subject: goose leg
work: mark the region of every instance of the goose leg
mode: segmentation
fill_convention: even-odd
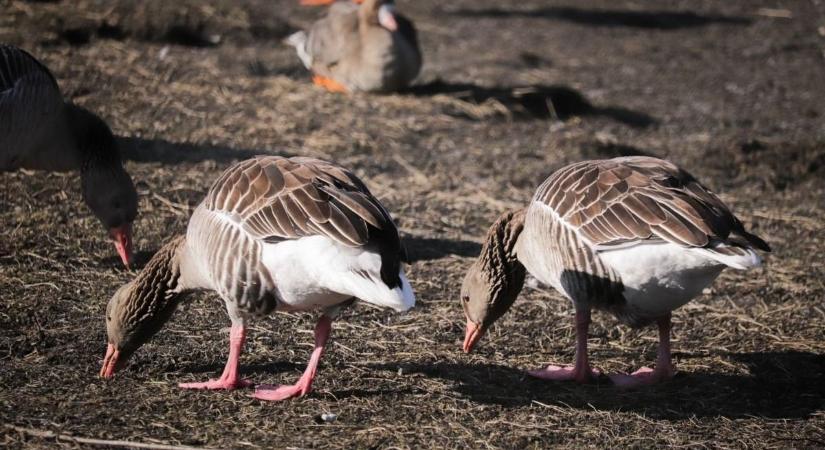
[[[190,389],[205,389],[216,390],[220,389],[229,390],[252,386],[250,381],[239,378],[239,359],[245,339],[245,326],[241,323],[233,323],[230,333],[230,350],[228,359],[223,372],[219,379],[213,379],[206,382],[184,383],[179,384],[179,388]]]
[[[261,400],[278,401],[290,398],[303,396],[310,392],[314,378],[316,374],[318,364],[323,353],[331,330],[332,319],[326,314],[323,314],[316,325],[314,333],[315,339],[315,347],[310,359],[307,367],[297,383],[293,385],[263,386],[256,388],[253,397]]]
[[[650,385],[667,380],[673,377],[675,370],[672,364],[670,343],[671,315],[667,314],[657,320],[659,335],[659,344],[657,352],[657,361],[654,369],[643,367],[629,375],[620,373],[608,375],[615,385],[624,388],[632,388],[646,385]]]
[[[543,369],[527,371],[529,375],[537,378],[554,381],[567,381],[574,380],[580,383],[587,383],[600,375],[599,369],[593,369],[589,366],[587,351],[587,338],[590,321],[590,310],[576,311],[575,318],[576,338],[575,365],[563,367],[554,365],[550,365]]]

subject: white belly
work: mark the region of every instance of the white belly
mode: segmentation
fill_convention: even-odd
[[[669,243],[638,245],[621,249],[599,252],[599,256],[620,275],[625,288],[624,296],[630,309],[640,316],[652,318],[661,316],[683,305],[701,293],[703,289],[710,285],[721,272],[725,266],[698,251],[688,249]]]
[[[354,297],[367,302],[400,311],[404,311],[414,306],[414,296],[408,282],[401,273],[402,288],[391,289],[380,279],[381,260],[378,254],[359,248],[352,248],[339,244],[324,236],[311,236],[264,246],[262,261],[272,275],[280,301],[279,307],[288,310],[302,310],[333,307]]]

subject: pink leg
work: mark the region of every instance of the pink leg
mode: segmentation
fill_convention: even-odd
[[[331,320],[328,316],[323,315],[316,324],[314,335],[315,335],[315,347],[306,369],[296,384],[292,385],[266,386],[262,386],[256,389],[252,397],[263,400],[278,401],[290,398],[304,396],[310,392],[317,369],[318,364],[323,353],[331,330]]]
[[[669,314],[658,319],[657,321],[659,332],[659,345],[657,353],[657,361],[654,369],[644,367],[629,375],[619,373],[609,375],[611,379],[617,386],[625,388],[633,388],[645,385],[650,385],[667,380],[673,377],[675,370],[671,361],[670,337],[671,323],[671,315]]]
[[[223,372],[219,379],[213,379],[206,382],[184,383],[179,384],[179,388],[190,389],[207,389],[214,390],[219,389],[230,390],[252,386],[251,382],[247,380],[239,379],[239,359],[245,339],[245,329],[243,325],[233,325],[230,332],[230,350],[228,359]]]
[[[599,376],[601,371],[591,368],[588,361],[587,348],[587,339],[590,320],[590,310],[584,311],[577,311],[575,316],[576,336],[575,366],[571,366],[563,367],[554,365],[550,365],[543,369],[534,370],[528,371],[528,374],[534,377],[554,381],[565,381],[574,380],[581,383],[586,383]]]

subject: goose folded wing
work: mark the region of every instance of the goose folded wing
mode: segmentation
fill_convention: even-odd
[[[712,248],[729,245],[739,246],[748,245],[765,249],[767,244],[745,231],[741,223],[716,195],[703,186],[689,174],[668,162],[650,157],[629,157],[575,164],[564,168],[552,175],[537,196],[556,212],[565,222],[598,248],[607,248],[653,240],[665,241],[686,247],[701,247]]]
[[[309,158],[285,158],[267,156],[255,158],[240,164],[229,170],[220,177],[207,196],[206,206],[213,210],[223,212],[239,221],[244,229],[254,238],[270,242],[274,242],[316,235],[326,236],[344,245],[356,247],[368,244],[376,230],[395,230],[395,226],[386,211],[364,185],[351,173],[341,168],[325,162]]]

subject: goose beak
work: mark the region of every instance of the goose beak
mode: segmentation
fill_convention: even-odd
[[[397,22],[394,15],[394,9],[392,5],[385,4],[380,6],[378,12],[378,20],[380,25],[390,31],[396,31],[398,27]]]
[[[467,322],[464,342],[463,345],[463,351],[466,353],[470,353],[476,344],[480,339],[483,335],[486,330],[480,325],[473,322],[468,319]]]
[[[118,227],[114,227],[109,230],[110,236],[113,241],[117,251],[127,269],[130,269],[131,264],[133,261],[132,236],[131,223],[127,223]]]
[[[107,349],[100,372],[100,377],[105,378],[112,378],[116,370],[119,366],[119,360],[120,352],[116,349],[115,344],[109,343]]]

